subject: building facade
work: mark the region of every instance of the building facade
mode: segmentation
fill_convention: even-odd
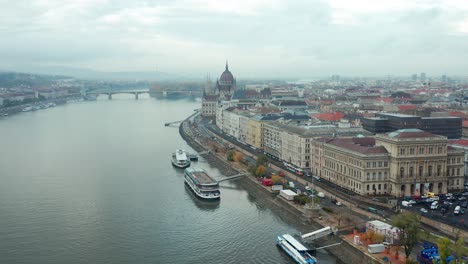
[[[414,195],[419,196],[428,192],[441,193],[447,193],[448,190],[457,190],[460,184],[460,178],[462,178],[463,170],[456,169],[463,165],[462,152],[458,153],[447,145],[447,138],[417,129],[404,129],[393,132],[384,134],[380,134],[376,136],[376,145],[384,146],[390,154],[391,160],[391,170],[390,179],[392,190],[392,194],[397,197]]]
[[[445,136],[450,139],[458,139],[462,137],[462,119],[458,117],[421,117],[412,115],[393,113],[377,113],[376,117],[368,118],[364,118],[362,121],[363,128],[374,134],[392,132],[401,129],[417,128],[438,135]]]
[[[313,164],[317,169],[314,173],[342,187],[362,195],[383,195],[388,194],[396,197],[411,196],[419,196],[432,192],[440,194],[463,189],[464,177],[464,151],[447,146],[447,138],[417,129],[404,129],[393,132],[375,135],[375,138],[343,138],[321,139],[314,143],[317,150],[322,149],[322,161],[319,157],[320,153],[315,152],[312,158]]]
[[[369,195],[390,194],[390,188],[388,180],[389,176],[389,155],[385,148],[380,146],[375,146],[375,140],[372,138],[334,138],[327,142],[324,142],[322,151],[323,159],[323,169],[321,177],[338,185],[361,195]]]

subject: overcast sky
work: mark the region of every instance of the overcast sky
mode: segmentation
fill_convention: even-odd
[[[334,74],[362,76],[389,75],[407,75],[423,72],[433,76],[461,74],[466,75],[468,68],[468,1],[374,0],[183,0],[142,1],[126,0],[109,1],[105,0],[0,0],[0,68],[16,70],[26,67],[61,66],[85,68],[103,71],[158,71],[196,76],[209,72],[216,77],[223,71],[225,60],[229,60],[230,69],[236,77],[299,77],[328,76]]]

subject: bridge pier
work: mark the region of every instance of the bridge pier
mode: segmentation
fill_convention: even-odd
[[[135,93],[135,99],[138,100],[139,98],[139,93]]]
[[[108,93],[108,99],[111,100],[112,98],[112,93]]]

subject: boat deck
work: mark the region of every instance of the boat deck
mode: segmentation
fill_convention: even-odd
[[[196,180],[201,184],[217,184],[217,181],[215,180],[207,174],[204,170],[200,169],[188,168],[187,170],[195,180]]]

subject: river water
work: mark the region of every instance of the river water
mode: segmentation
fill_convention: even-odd
[[[183,119],[201,104],[194,100],[159,100],[142,96],[137,101],[131,95],[115,95],[111,101],[100,97],[98,101],[70,103],[53,108],[19,114],[0,120],[0,263],[113,263],[293,263],[275,244],[276,235],[285,233],[298,234],[297,228],[269,206],[263,198],[250,194],[235,181],[221,183],[221,200],[217,202],[204,202],[195,197],[184,184],[183,172],[171,166],[169,156],[174,150],[180,148],[191,150],[181,138],[176,127],[165,127],[163,123]],[[201,159],[196,166],[203,167],[216,177],[222,173]],[[335,263],[335,259],[322,250],[318,252],[319,263]]]

